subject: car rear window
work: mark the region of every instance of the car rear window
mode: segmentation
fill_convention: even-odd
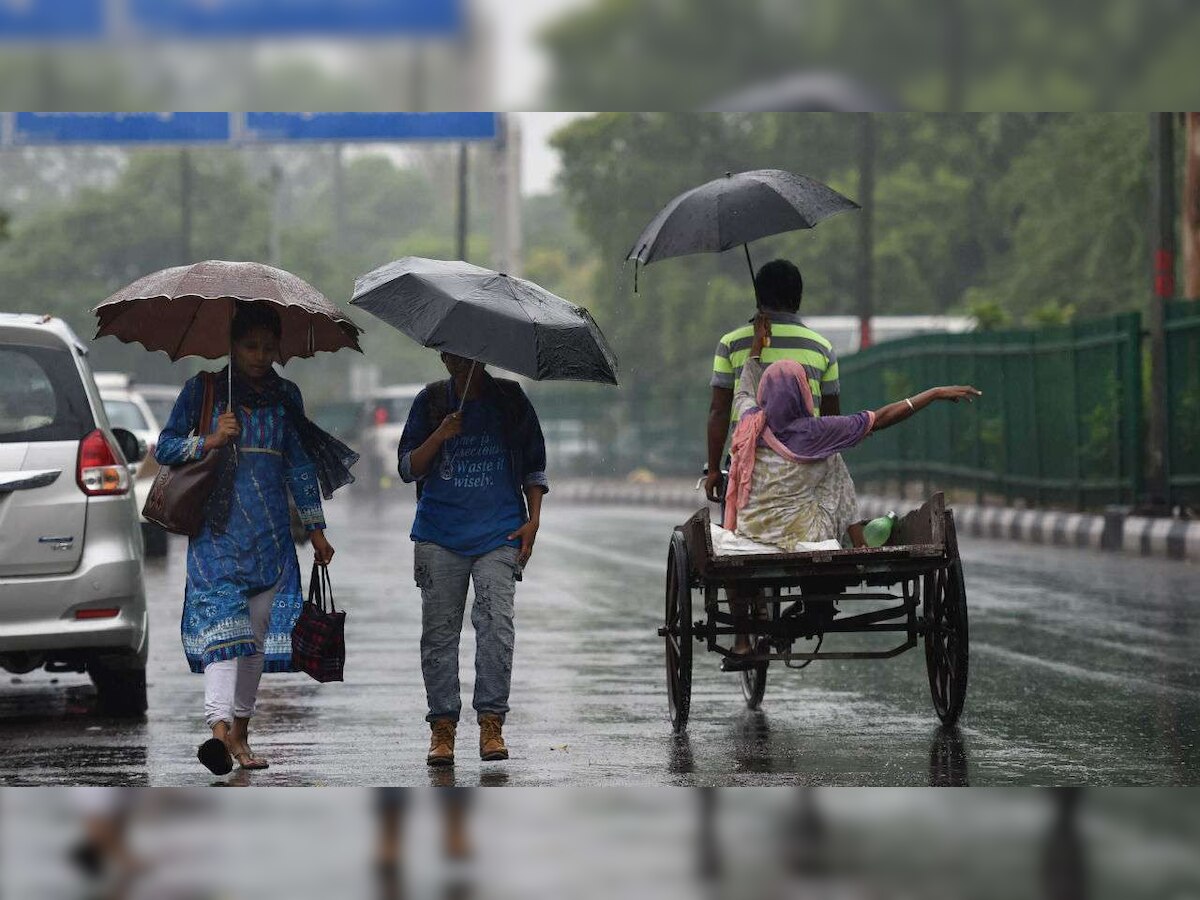
[[[69,351],[37,346],[0,344],[0,372],[4,373],[0,381],[0,443],[76,440],[81,439],[95,427],[93,418],[79,373]]]
[[[115,428],[123,428],[134,432],[148,430],[149,426],[140,409],[131,401],[115,399],[103,399],[104,407],[111,426]]]

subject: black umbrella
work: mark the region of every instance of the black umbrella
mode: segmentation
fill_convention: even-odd
[[[426,347],[482,362],[538,380],[577,380],[617,384],[615,356],[589,313],[527,280],[488,270],[465,262],[406,257],[383,266],[357,279],[351,304],[368,311]]]
[[[661,210],[644,230],[628,253],[627,259],[635,261],[635,290],[637,264],[647,265],[660,259],[705,252],[720,252],[742,244],[754,278],[747,244],[753,240],[794,230],[811,228],[824,219],[841,212],[860,208],[858,204],[815,179],[776,169],[763,169],[735,174],[731,173],[685,192],[676,197]]]

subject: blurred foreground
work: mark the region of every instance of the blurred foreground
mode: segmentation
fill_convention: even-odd
[[[404,790],[392,793],[362,790],[203,792],[196,789],[7,789],[0,804],[0,889],[5,897],[564,897],[653,897],[1042,898],[1183,898],[1200,896],[1200,862],[1193,851],[1200,831],[1200,808],[1195,791],[1093,789],[934,791],[918,789],[632,790]]]

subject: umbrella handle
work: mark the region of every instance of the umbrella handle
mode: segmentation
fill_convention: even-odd
[[[465,401],[470,389],[472,379],[477,365],[477,361],[473,360],[471,369],[469,373],[465,388],[464,387],[463,395],[460,399],[459,413],[461,413],[465,405]]]
[[[750,271],[752,287],[755,295],[756,305],[758,301],[757,288],[753,265],[747,244],[743,244],[744,251],[748,267]]]

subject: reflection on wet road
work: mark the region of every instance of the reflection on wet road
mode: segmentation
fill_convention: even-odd
[[[337,596],[348,610],[346,684],[318,685],[302,675],[265,677],[254,743],[273,767],[241,778],[254,784],[702,784],[951,784],[1200,783],[1200,590],[1200,571],[1181,564],[990,542],[963,542],[971,626],[971,681],[960,731],[939,730],[930,702],[922,652],[914,651],[890,661],[819,662],[800,673],[772,666],[762,710],[746,711],[735,676],[718,673],[716,659],[697,646],[691,720],[687,736],[673,737],[667,717],[660,621],[666,548],[671,529],[689,510],[555,506],[550,495],[534,559],[517,594],[517,642],[507,763],[480,763],[474,751],[478,728],[464,714],[455,771],[430,775],[424,764],[427,730],[418,656],[420,599],[412,580],[411,504],[402,500],[376,511],[341,500],[330,505],[330,537],[340,553],[331,571]],[[149,715],[144,723],[99,719],[86,676],[39,673],[0,679],[0,780],[6,783],[204,784],[211,780],[193,757],[202,732],[202,683],[184,665],[178,638],[184,543],[175,540],[169,559],[146,567],[152,624]],[[462,656],[464,701],[469,710],[473,645],[467,625]]]

